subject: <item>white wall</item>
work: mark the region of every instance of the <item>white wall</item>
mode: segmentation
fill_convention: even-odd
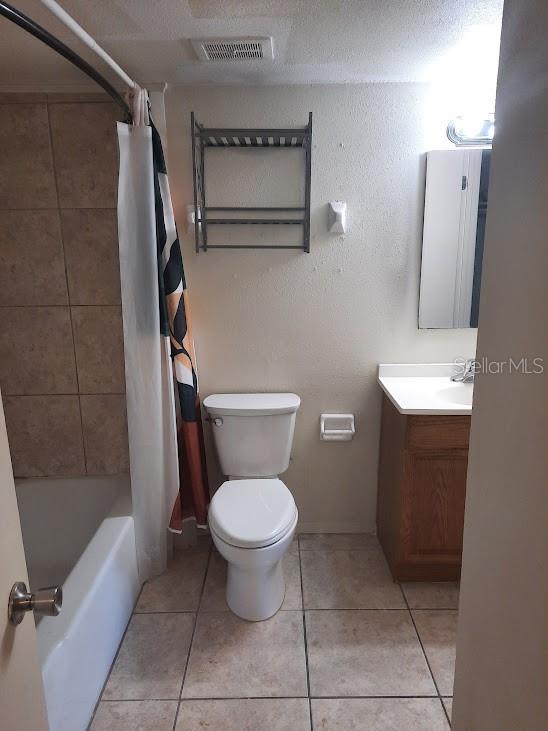
[[[548,720],[548,382],[546,372],[542,375],[509,374],[480,376],[476,384],[468,478],[453,721],[455,731],[545,731]],[[544,358],[544,370],[548,369],[548,240],[548,137],[545,124],[548,117],[547,47],[548,19],[545,0],[527,0],[505,4],[497,101],[497,129],[492,160],[479,330],[478,356],[497,362],[512,357]]]
[[[425,150],[446,145],[443,120],[435,120],[432,89],[421,84],[370,84],[299,87],[180,87],[169,90],[166,103],[170,176],[191,294],[202,397],[213,391],[293,390],[303,398],[298,416],[293,461],[284,479],[294,494],[300,511],[301,530],[348,531],[374,529],[381,397],[375,380],[378,362],[414,362],[447,360],[475,353],[475,331],[418,331],[417,324]],[[310,110],[314,116],[312,172],[312,253],[253,251],[193,253],[193,240],[185,232],[185,205],[192,201],[192,192],[189,111],[208,126],[305,126]],[[214,151],[209,176],[212,204],[250,204],[242,196],[251,152]],[[265,151],[271,158],[257,158],[261,172],[250,181],[273,201],[289,203],[295,193],[293,175],[282,170],[275,152]],[[319,441],[319,414],[330,410],[356,413],[358,430],[354,442],[340,445]],[[333,198],[348,201],[349,231],[343,239],[326,232],[326,203]],[[434,137],[431,131],[439,121]]]

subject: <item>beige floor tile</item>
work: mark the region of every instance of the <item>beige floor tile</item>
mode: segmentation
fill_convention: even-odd
[[[208,570],[204,591],[200,605],[200,611],[229,611],[226,601],[226,562],[214,548]],[[293,610],[302,609],[300,566],[298,551],[290,549],[283,559],[283,567],[286,584],[286,593],[281,610]]]
[[[285,697],[302,697],[307,695],[307,686],[302,613],[298,611],[281,611],[268,620],[261,622],[245,622],[229,612],[204,612],[199,614],[183,690],[183,698]]]
[[[435,688],[408,611],[404,610],[338,611],[321,611],[307,610],[306,623],[311,696],[346,696],[435,695]]]
[[[135,610],[136,613],[145,612],[159,612],[196,611],[198,607],[209,556],[208,551],[193,549],[188,549],[180,551],[176,551],[165,573],[148,581],[144,585]]]
[[[459,586],[458,582],[408,582],[401,585],[411,609],[458,609],[459,593]]]
[[[452,716],[452,711],[453,699],[452,697],[446,697],[442,698],[442,700],[446,709],[450,720]]]
[[[331,731],[414,731],[447,731],[449,727],[439,700],[432,698],[415,698],[411,699],[389,698],[375,699],[349,698],[347,699],[320,699],[312,700],[312,717],[314,730]]]
[[[175,731],[204,731],[204,729],[230,731],[309,731],[310,727],[308,699],[303,698],[267,699],[209,700],[183,701],[180,707]]]
[[[301,566],[303,577],[303,592],[305,609],[405,609],[406,605],[400,587],[393,580],[380,546],[374,544],[366,550],[329,550],[301,551]]]
[[[102,701],[98,707],[89,731],[172,731],[174,721],[177,710],[177,701]]]
[[[428,660],[441,695],[451,696],[453,692],[457,626],[458,613],[454,611],[440,610],[413,610],[412,614],[420,637],[424,647]]]
[[[110,676],[103,693],[103,700],[160,699],[178,699],[194,624],[194,615],[189,613],[136,614],[132,618]]]
[[[368,548],[374,545],[379,545],[377,537],[371,533],[339,534],[331,534],[323,533],[321,534],[300,534],[299,539],[300,551],[315,550],[320,548],[339,549],[359,549]]]

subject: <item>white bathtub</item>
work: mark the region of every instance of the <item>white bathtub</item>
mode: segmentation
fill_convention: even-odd
[[[128,476],[102,478],[32,479],[17,481],[17,494],[31,589],[62,583],[63,589],[63,606],[60,615],[53,618],[45,617],[37,621],[38,644],[44,684],[50,731],[84,731],[87,727],[135,603],[140,587],[136,560],[134,530]]]

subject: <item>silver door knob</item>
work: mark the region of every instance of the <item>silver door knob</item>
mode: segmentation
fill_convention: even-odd
[[[32,611],[39,615],[56,616],[60,613],[63,599],[62,588],[58,586],[47,587],[39,589],[36,593],[28,592],[25,582],[16,582],[13,586],[10,593],[8,605],[8,615],[10,622],[14,625],[19,625],[27,612]]]

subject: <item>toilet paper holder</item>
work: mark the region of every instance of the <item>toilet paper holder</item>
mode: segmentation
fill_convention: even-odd
[[[355,419],[353,414],[343,413],[325,413],[320,415],[320,439],[324,441],[351,441],[355,433]]]

